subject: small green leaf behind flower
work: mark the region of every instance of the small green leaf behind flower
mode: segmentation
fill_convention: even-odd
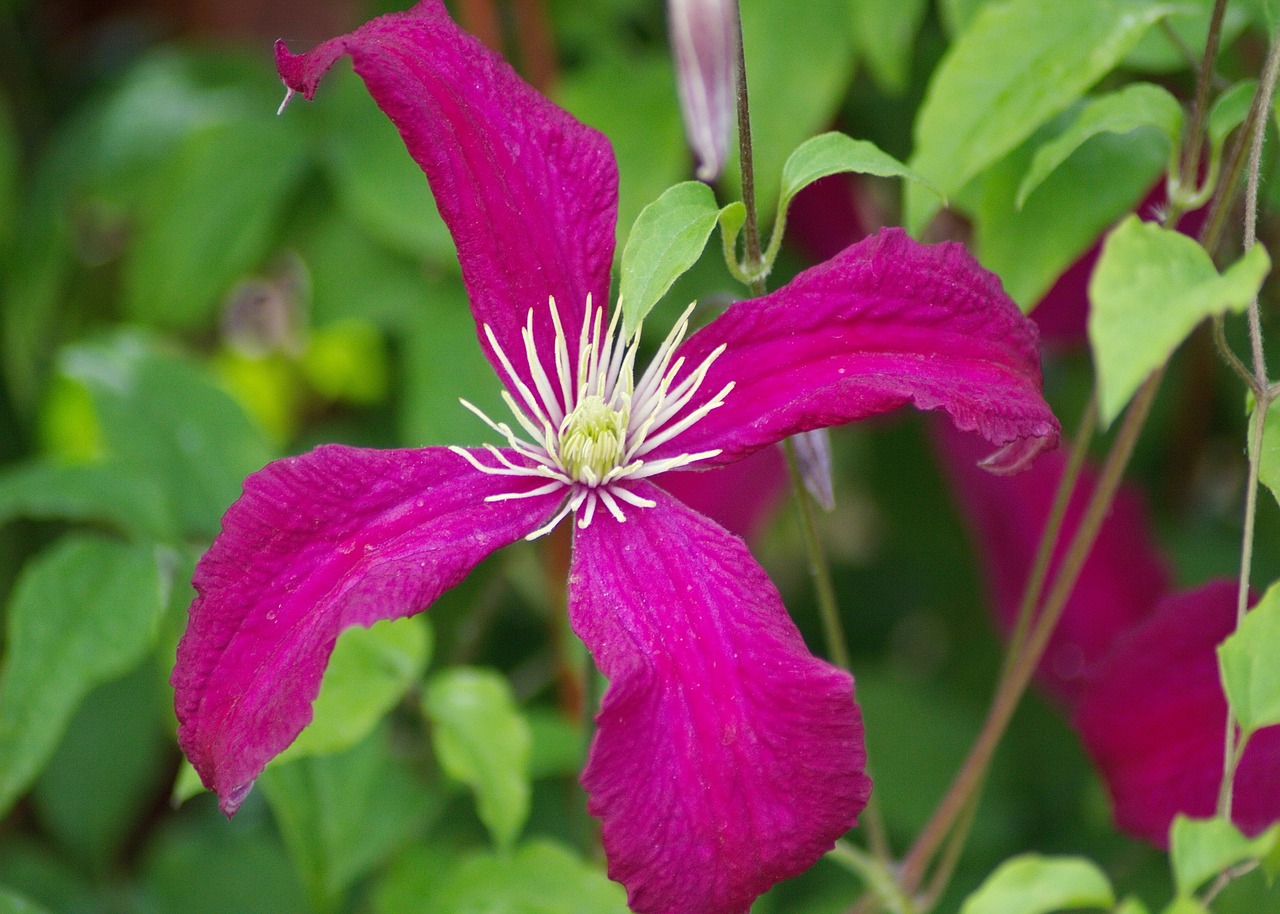
[[[1257,246],[1220,275],[1203,246],[1183,235],[1130,215],[1107,237],[1089,286],[1090,309],[1088,331],[1098,377],[1100,416],[1103,426],[1113,422],[1148,375],[1166,362],[1186,337],[1204,318],[1244,310],[1256,295],[1271,265],[1264,248]]]
[[[1193,819],[1180,814],[1174,817],[1170,832],[1170,859],[1177,891],[1180,896],[1189,897],[1208,881],[1223,871],[1245,861],[1265,857],[1280,839],[1280,824],[1252,840],[1248,839],[1229,821],[1221,818]]]
[[[428,685],[423,706],[433,725],[433,741],[437,757],[445,773],[468,786],[475,794],[479,816],[499,849],[509,851],[527,819],[531,795],[530,774],[531,735],[529,725],[519,711],[507,680],[493,671],[471,668],[452,668],[435,676]]]
[[[1036,854],[1023,854],[1007,860],[991,874],[977,890],[966,899],[959,914],[1043,914],[1075,908],[1110,908],[1114,903],[1114,895],[1108,878],[1096,865],[1086,859],[1075,857],[1047,857]]]
[[[1280,642],[1280,585],[1273,584],[1252,611],[1248,612],[1237,629],[1217,648],[1223,685],[1231,709],[1242,731],[1243,739],[1260,729],[1280,723]]]

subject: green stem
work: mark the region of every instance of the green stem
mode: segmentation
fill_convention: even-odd
[[[1208,97],[1220,42],[1223,19],[1228,0],[1216,0],[1212,13],[1202,61],[1197,77],[1197,87],[1184,147],[1184,166],[1181,175],[1193,182],[1197,180],[1203,144],[1202,134],[1208,107]]]
[[[884,866],[883,862],[867,854],[850,842],[838,840],[828,856],[862,879],[873,897],[884,907],[896,914],[914,914],[914,906],[909,896],[902,892],[892,875]]]
[[[751,133],[745,50],[742,32],[740,10],[735,2],[734,7],[737,18],[738,81],[737,90],[737,116],[739,137],[740,167],[743,203],[746,210],[744,227],[745,271],[749,276],[755,276],[763,262],[755,195],[753,149]],[[759,296],[765,293],[764,278],[754,278],[749,283],[753,295]]]

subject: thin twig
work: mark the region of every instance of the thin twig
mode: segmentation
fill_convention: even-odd
[[[737,27],[738,53],[737,117],[739,134],[740,164],[743,203],[746,211],[744,230],[745,262],[747,275],[754,275],[763,261],[755,195],[753,148],[751,134],[747,74],[745,60],[745,51],[740,11],[735,2],[734,9],[738,19]],[[752,294],[758,296],[765,293],[764,279],[756,279],[751,284]]]
[[[1208,107],[1208,96],[1220,44],[1223,19],[1227,5],[1227,0],[1216,0],[1210,20],[1202,62],[1197,75],[1197,88],[1187,132],[1181,180],[1197,181],[1203,145],[1202,135]]]

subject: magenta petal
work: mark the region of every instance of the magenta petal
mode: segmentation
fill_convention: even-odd
[[[576,531],[570,583],[570,620],[611,683],[597,718],[598,730],[582,780],[592,813],[600,817],[610,876],[625,885],[636,914],[743,914],[760,892],[812,865],[855,822],[869,795],[862,727],[851,676],[810,655],[770,581],[739,540],[653,486],[636,489],[658,506],[629,512],[625,524],[599,513],[588,529]]]
[[[1213,814],[1223,766],[1226,706],[1218,673],[1215,648],[1235,626],[1236,582],[1220,580],[1164,600],[1150,619],[1121,639],[1084,693],[1072,720],[1111,793],[1118,828],[1162,847],[1167,846],[1168,829],[1176,812],[1202,818]],[[1252,738],[1239,768],[1235,787],[1234,820],[1247,834],[1255,835],[1280,818],[1280,725],[1262,730]]]
[[[383,16],[342,37],[325,42],[306,54],[294,56],[280,42],[276,47],[278,68],[287,85],[311,99],[323,74],[342,54],[349,54],[377,104],[398,127],[412,157],[426,173],[441,214],[454,237],[477,324],[488,324],[526,382],[528,378],[519,332],[532,308],[539,353],[550,354],[553,329],[547,313],[548,296],[554,296],[566,329],[575,343],[589,293],[598,307],[607,304],[615,234],[618,170],[605,136],[577,121],[529,87],[503,60],[453,23],[440,0],[424,0],[407,12]],[[501,375],[507,377],[482,332],[480,341]]]
[[[1041,684],[1070,704],[1091,669],[1107,655],[1117,637],[1147,617],[1170,586],[1170,572],[1152,534],[1145,506],[1136,489],[1122,488],[1118,493],[1083,568],[1038,671]],[[1006,480],[983,471],[976,463],[986,451],[981,440],[938,424],[936,438],[952,488],[973,533],[1000,627],[1007,632],[1013,628],[1022,594],[1067,461],[1065,453],[1049,454],[1024,473]],[[1084,466],[1049,568],[1052,580],[1098,482],[1096,470]]]
[[[182,747],[208,787],[218,793],[224,813],[233,814],[267,762],[289,745],[311,718],[311,707],[337,636],[347,627],[410,615],[423,610],[492,551],[528,534],[550,517],[563,493],[486,503],[487,495],[533,490],[542,480],[483,475],[461,457],[445,448],[384,451],[328,445],[303,456],[276,461],[246,480],[243,494],[224,515],[222,531],[197,566],[193,582],[197,592],[172,678]]]
[[[788,487],[788,476],[785,460],[779,448],[764,448],[741,461],[707,470],[677,471],[663,474],[654,480],[658,485],[696,511],[708,517],[733,534],[749,542],[758,534],[785,497]]]
[[[887,229],[796,277],[789,285],[763,298],[741,302],[689,339],[679,351],[689,372],[722,344],[728,347],[715,362],[690,409],[694,409],[732,382],[735,386],[723,406],[648,456],[652,458],[723,448],[716,461],[724,463],[796,432],[853,421],[912,403],[919,409],[944,409],[959,429],[977,431],[993,444],[1003,446],[1026,440],[1014,459],[1055,444],[1060,426],[1042,397],[1037,332],[1003,291],[996,277],[982,269],[958,243],[922,246],[898,229]]]

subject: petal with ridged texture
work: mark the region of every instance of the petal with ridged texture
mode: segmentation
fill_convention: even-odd
[[[1123,637],[1082,696],[1072,721],[1111,793],[1117,826],[1123,831],[1166,848],[1169,827],[1176,812],[1199,818],[1213,815],[1223,768],[1226,709],[1214,648],[1235,628],[1237,582],[1221,580],[1164,599],[1148,621]],[[1234,821],[1246,834],[1255,835],[1280,818],[1280,725],[1260,730],[1250,741],[1237,770],[1234,793]]]
[[[898,229],[888,229],[849,247],[828,262],[805,271],[781,289],[763,298],[739,302],[688,340],[678,351],[688,373],[721,345],[725,346],[687,410],[694,410],[732,381],[735,386],[723,405],[646,456],[651,459],[721,447],[715,462],[727,462],[795,433],[872,416],[911,403],[921,410],[944,409],[958,429],[977,432],[1002,450],[983,465],[994,472],[1017,472],[1058,441],[1059,424],[1042,397],[1037,330],[989,274],[957,243],[923,246]]]
[[[193,582],[197,592],[172,678],[182,747],[208,787],[218,793],[224,813],[233,814],[267,762],[289,745],[311,718],[311,708],[336,638],[347,627],[411,615],[424,609],[492,551],[522,537],[546,521],[563,497],[563,492],[487,503],[486,495],[534,490],[539,480],[482,474],[460,456],[444,448],[384,451],[331,445],[271,464],[246,480],[243,495],[226,511],[221,532],[197,566]]]
[[[593,815],[600,817],[610,876],[625,885],[636,914],[743,914],[762,891],[810,867],[855,822],[869,795],[862,727],[851,676],[810,655],[768,577],[738,539],[653,486],[640,485],[635,492],[658,502],[656,507],[629,512],[625,524],[600,514],[586,530],[576,530],[570,585],[570,621],[610,682],[597,718],[598,729],[582,779]]]
[[[538,351],[549,360],[554,330],[548,315],[548,296],[554,296],[566,330],[575,344],[589,293],[598,307],[607,304],[617,209],[617,170],[612,150],[602,134],[581,124],[527,85],[503,60],[453,23],[440,0],[424,0],[408,11],[376,18],[350,34],[325,42],[306,54],[293,55],[278,41],[277,66],[287,86],[311,99],[323,74],[341,56],[348,53],[376,103],[398,127],[410,154],[427,175],[441,214],[454,237],[477,324],[488,324],[524,381],[530,381],[519,332],[532,308]],[[480,342],[501,376],[508,377],[482,332]]]

